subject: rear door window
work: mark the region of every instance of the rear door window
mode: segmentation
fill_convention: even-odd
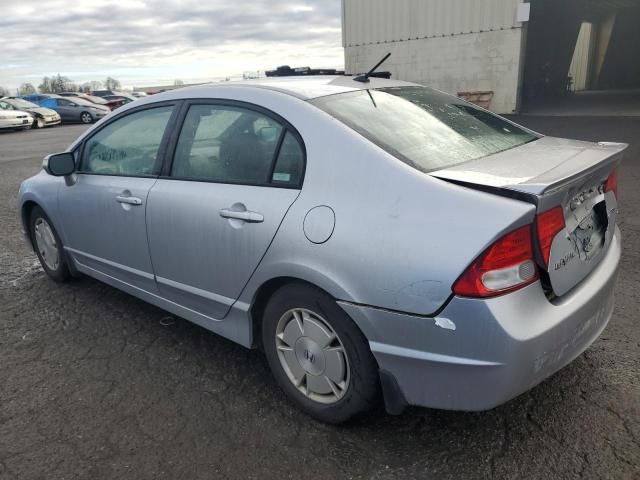
[[[297,138],[283,125],[269,116],[248,108],[215,104],[217,105],[192,105],[186,115],[176,147],[171,173],[172,177],[181,179],[252,185],[296,186],[301,182],[304,168],[304,152]]]

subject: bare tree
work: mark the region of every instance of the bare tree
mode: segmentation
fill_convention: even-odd
[[[70,90],[70,89],[76,85],[72,83],[72,80],[67,77],[58,74],[51,77],[45,76],[42,81],[42,83],[38,86],[38,90],[42,93],[58,93]]]
[[[4,87],[0,86],[0,98],[11,95],[10,94],[10,91]]]
[[[18,94],[21,95],[28,95],[37,93],[36,89],[33,84],[29,83],[24,83],[19,86],[18,90]]]
[[[118,90],[122,87],[120,81],[109,76],[104,82],[105,88],[108,90]]]
[[[46,77],[43,77],[42,81],[38,87],[39,92],[42,93],[52,93],[51,80],[48,76],[44,76]]]
[[[85,82],[78,86],[78,91],[85,93],[91,93],[92,91],[99,90],[103,88],[103,83],[100,81],[93,80],[91,81]]]
[[[72,85],[72,80],[67,77],[57,74],[52,80],[52,85],[53,93],[58,93],[70,90]]]

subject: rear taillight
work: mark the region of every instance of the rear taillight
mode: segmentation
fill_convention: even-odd
[[[456,281],[453,287],[453,292],[457,295],[471,297],[487,297],[499,295],[519,289],[535,281],[538,277],[538,273],[533,257],[531,226],[526,225],[500,238],[479,256]]]
[[[536,218],[536,223],[538,240],[545,268],[549,267],[548,266],[552,242],[555,237],[565,226],[564,213],[562,207],[558,206],[539,214]]]
[[[605,192],[612,191],[618,200],[618,168],[615,168],[608,177],[606,181],[605,188]]]

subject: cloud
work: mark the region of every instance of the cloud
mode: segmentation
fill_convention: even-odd
[[[14,87],[25,81],[36,83],[45,75],[60,73],[80,82],[112,75],[120,79],[126,85],[170,83],[176,78],[199,81],[217,77],[238,75],[245,71],[263,70],[284,64],[324,67],[338,67],[343,65],[340,28],[340,0],[255,0],[251,1],[205,0],[3,0],[3,14],[0,18],[0,35],[13,40],[4,43],[0,51],[0,85]]]

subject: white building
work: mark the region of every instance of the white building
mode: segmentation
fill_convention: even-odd
[[[514,0],[342,0],[343,44],[345,51],[345,70],[351,73],[365,72],[388,52],[392,55],[380,69],[390,71],[394,78],[425,84],[448,92],[487,100],[489,108],[500,113],[519,111],[526,100],[559,97],[568,89],[621,88],[640,88],[640,0]]]

